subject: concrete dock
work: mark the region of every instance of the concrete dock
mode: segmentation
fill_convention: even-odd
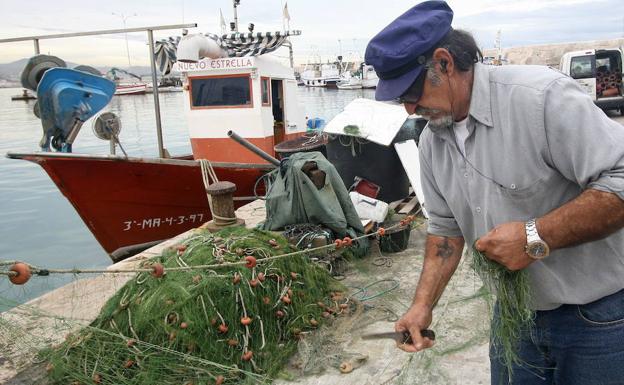
[[[352,314],[338,317],[333,323],[307,335],[300,343],[299,351],[288,366],[292,381],[277,380],[278,384],[402,384],[485,384],[489,382],[489,364],[487,356],[488,312],[486,303],[481,290],[481,282],[471,270],[469,258],[465,258],[435,312],[433,328],[438,336],[436,346],[428,351],[416,354],[408,354],[398,350],[392,340],[365,341],[360,338],[363,334],[393,330],[393,321],[407,309],[414,291],[422,264],[425,234],[422,223],[412,232],[408,249],[402,252],[390,254],[381,253],[375,244],[367,257],[345,265],[341,273],[344,277],[343,283],[354,290],[373,284],[364,294],[357,311]],[[42,348],[53,345],[63,340],[67,334],[94,320],[104,303],[131,278],[134,274],[104,274],[93,277],[82,278],[0,315],[0,384],[21,384],[44,383],[45,363],[37,363],[36,354]],[[110,270],[135,267],[142,261],[160,254],[163,250],[193,235],[191,230],[120,263],[109,266]],[[239,209],[236,215],[245,219],[247,226],[252,227],[265,217],[263,201],[257,201]],[[399,284],[397,288],[383,295],[369,300],[365,298],[391,289],[395,280]],[[342,373],[338,368],[345,363],[352,364],[354,368],[350,373]]]

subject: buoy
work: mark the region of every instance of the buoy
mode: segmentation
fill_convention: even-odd
[[[152,266],[152,273],[151,273],[155,278],[159,278],[163,277],[164,273],[164,268],[162,264],[158,263],[157,263]]]
[[[257,264],[256,258],[250,255],[249,255],[244,258],[246,262],[245,267],[250,268],[254,268]]]
[[[241,324],[245,326],[247,326],[251,324],[252,320],[250,317],[242,317],[241,320]]]
[[[10,281],[11,282],[16,285],[22,285],[26,283],[30,279],[31,275],[31,271],[29,265],[21,262],[18,262],[11,266],[10,271],[17,273],[17,275],[13,275],[9,277]]]
[[[221,385],[223,384],[225,380],[223,376],[221,375],[220,375],[216,377],[215,381],[215,385]]]
[[[219,325],[218,329],[220,333],[224,334],[228,332],[229,328],[224,324],[220,324],[222,325]]]
[[[386,231],[385,230],[383,227],[380,227],[377,231],[378,235],[383,236],[384,236]]]
[[[253,352],[251,351],[245,351],[247,352],[243,353],[242,358],[245,361],[249,361],[251,360],[253,356]]]
[[[348,247],[352,245],[352,239],[350,237],[346,237],[344,238],[343,239],[343,245]]]
[[[258,274],[258,279],[260,282],[264,282],[265,280],[265,273],[261,272],[259,273]]]
[[[340,249],[343,245],[343,241],[340,239],[336,239],[334,242],[335,247],[336,249]]]

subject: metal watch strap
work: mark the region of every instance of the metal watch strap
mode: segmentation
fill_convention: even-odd
[[[539,241],[543,242],[537,231],[536,224],[536,220],[534,219],[530,219],[532,220],[527,221],[525,226],[527,239],[527,244],[534,242]]]

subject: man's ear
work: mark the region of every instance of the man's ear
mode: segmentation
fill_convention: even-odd
[[[440,72],[448,74],[452,74],[454,70],[454,64],[453,57],[447,49],[443,48],[438,48],[433,52],[433,57],[434,63],[438,62],[440,66]]]

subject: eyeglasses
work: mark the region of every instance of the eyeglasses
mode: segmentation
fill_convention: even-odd
[[[396,99],[396,102],[400,104],[405,104],[407,103],[412,104],[416,104],[420,99],[422,95],[424,86],[424,82],[426,77],[426,73],[429,68],[425,66],[414,82],[410,86],[400,97]]]

